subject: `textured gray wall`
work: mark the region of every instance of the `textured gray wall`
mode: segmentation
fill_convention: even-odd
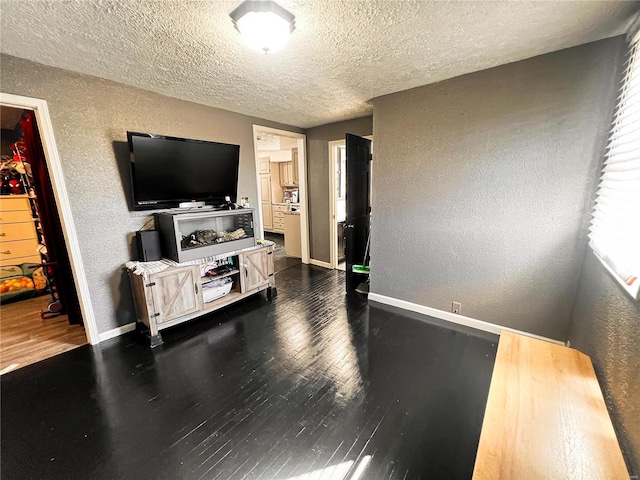
[[[134,321],[135,315],[128,280],[123,272],[122,265],[132,258],[131,245],[132,233],[141,228],[150,217],[149,213],[128,211],[130,188],[126,131],[130,130],[238,144],[241,148],[238,196],[248,196],[253,205],[258,206],[252,128],[254,123],[298,132],[302,130],[251,117],[171,98],[97,78],[45,66],[3,54],[1,60],[0,79],[2,92],[43,99],[47,101],[61,160],[99,332],[103,332]]]
[[[330,171],[328,142],[343,139],[347,133],[363,136],[371,135],[373,130],[372,122],[373,117],[369,116],[356,119],[324,125],[307,130],[308,174],[308,187],[310,202],[309,208],[310,222],[310,254],[312,259],[328,262],[330,261],[330,243],[329,218],[330,210],[329,179]]]
[[[607,272],[589,249],[584,260],[584,264],[574,307],[569,335],[571,346],[590,356],[602,388],[631,477],[640,476],[640,301],[633,301]]]
[[[629,471],[631,478],[638,478],[640,474],[640,300],[634,301],[618,284],[597,259],[591,249],[587,248],[583,261],[582,271],[572,312],[568,339],[573,347],[590,356],[603,392]],[[598,181],[597,177],[592,187],[590,206],[594,203]],[[604,159],[604,150],[600,162]]]
[[[459,77],[454,79],[374,99],[375,164],[373,178],[371,288],[373,292],[450,312],[452,300],[462,302],[462,315],[561,340],[567,339],[570,316],[586,245],[586,225],[591,206],[591,192],[611,118],[617,87],[617,74],[624,47],[622,36]]]

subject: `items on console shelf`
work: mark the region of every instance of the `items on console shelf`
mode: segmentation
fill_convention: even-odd
[[[233,281],[231,277],[225,277],[220,279],[215,279],[208,282],[202,284],[202,288],[203,302],[208,303],[220,298],[228,294],[231,290],[233,286]]]
[[[218,277],[226,274],[235,270],[233,259],[232,257],[228,257],[223,259],[215,260],[204,263],[200,266],[200,271],[201,277]]]

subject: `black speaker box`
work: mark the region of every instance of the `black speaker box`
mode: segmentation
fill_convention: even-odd
[[[159,231],[155,230],[144,230],[136,232],[136,236],[138,256],[138,260],[142,262],[156,261],[161,259],[161,248]]]

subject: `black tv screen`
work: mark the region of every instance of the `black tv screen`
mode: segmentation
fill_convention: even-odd
[[[217,205],[223,203],[226,196],[230,197],[232,202],[236,202],[237,192],[239,157],[239,145],[228,144],[132,132],[127,132],[130,154],[131,175],[133,190],[133,210],[175,208],[181,202],[202,201],[208,204]]]

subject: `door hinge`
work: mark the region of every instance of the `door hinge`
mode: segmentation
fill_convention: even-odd
[[[369,161],[372,161],[373,159],[373,155],[371,154],[369,154]]]
[[[156,285],[156,283],[155,282],[151,282],[151,283],[145,285],[145,287],[151,287]]]

